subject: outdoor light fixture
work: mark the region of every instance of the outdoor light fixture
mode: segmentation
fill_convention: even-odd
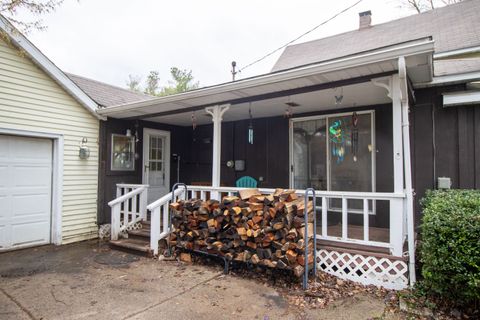
[[[126,130],[126,134],[124,134],[128,137],[131,137],[132,135],[131,131],[132,130],[128,129]]]
[[[87,139],[86,137],[83,137],[82,141],[79,148],[79,158],[83,160],[88,159],[90,155],[90,151],[88,146],[87,145],[88,140]]]

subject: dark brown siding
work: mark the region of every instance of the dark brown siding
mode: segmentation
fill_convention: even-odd
[[[134,121],[125,121],[113,119],[109,120],[101,123],[100,130],[99,145],[101,146],[100,153],[98,207],[98,224],[110,223],[110,208],[107,203],[114,199],[116,194],[116,184],[121,183],[125,183],[138,184],[142,182],[143,156],[142,144],[141,141],[136,146],[140,159],[136,160],[135,165],[135,171],[110,171],[111,135],[115,133],[120,134],[125,134],[126,130],[130,129],[134,132]],[[139,121],[138,133],[141,140],[143,134],[143,128],[148,128],[171,131],[171,153],[183,155],[185,152],[184,148],[185,144],[185,128],[176,126],[165,125],[144,121]],[[176,182],[177,163],[171,159],[171,167],[170,178],[171,184]],[[186,179],[181,174],[181,180]]]
[[[480,159],[480,106],[476,105],[451,107],[443,107],[442,94],[446,92],[465,90],[464,85],[453,86],[416,90],[417,101],[411,109],[411,133],[413,176],[413,182],[416,195],[417,224],[421,218],[421,211],[420,200],[424,195],[426,190],[435,188],[437,177],[450,177],[452,181],[452,188],[468,189],[480,188],[480,167],[478,163]]]

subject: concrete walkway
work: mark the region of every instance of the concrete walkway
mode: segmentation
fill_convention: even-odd
[[[309,310],[302,312],[295,308],[290,307],[275,289],[258,282],[233,276],[223,276],[221,266],[216,268],[192,265],[182,265],[175,262],[159,261],[112,250],[93,241],[59,247],[49,246],[0,254],[0,319],[218,319],[296,319],[300,318],[317,319],[327,319],[333,316],[337,319],[365,319],[381,315],[384,306],[382,302],[356,297],[352,302],[347,301],[326,310]],[[365,308],[354,308],[364,303]]]

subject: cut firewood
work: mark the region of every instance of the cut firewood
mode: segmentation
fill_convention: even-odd
[[[243,189],[239,191],[240,198],[243,200],[248,200],[250,197],[255,196],[261,196],[261,194],[258,189],[254,188],[255,189]]]
[[[301,276],[304,271],[303,267],[305,263],[304,251],[306,242],[310,248],[309,264],[313,264],[313,225],[310,221],[313,216],[313,202],[309,201],[307,210],[309,210],[308,221],[309,238],[307,242],[304,238],[305,223],[303,215],[298,213],[305,211],[303,198],[298,196],[293,190],[278,189],[272,195],[261,195],[257,189],[246,189],[239,192],[240,197],[231,196],[223,198],[221,202],[214,200],[203,201],[199,200],[180,200],[172,204],[172,217],[173,231],[170,237],[170,243],[180,249],[198,250],[221,256],[227,259],[261,265],[266,267],[290,270],[297,276]]]

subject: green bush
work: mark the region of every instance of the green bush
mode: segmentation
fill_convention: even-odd
[[[420,247],[420,252],[424,282],[425,287],[435,296],[446,299],[458,305],[466,305],[480,300],[480,190],[447,190],[445,191],[428,191],[422,202],[423,210],[422,239]]]

